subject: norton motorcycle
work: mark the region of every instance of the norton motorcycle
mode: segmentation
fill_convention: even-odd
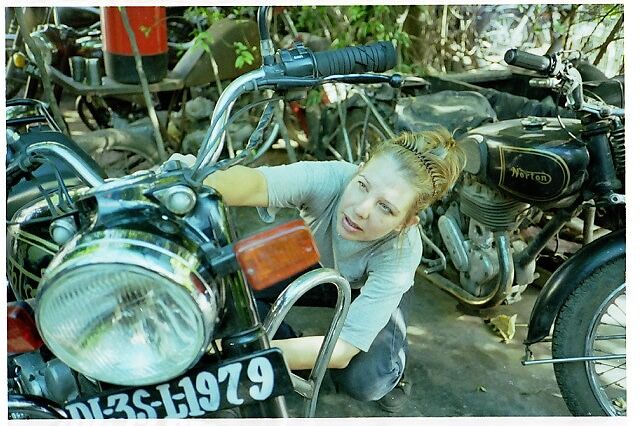
[[[540,76],[529,80],[532,86],[550,89],[567,102],[565,107],[575,112],[578,118],[531,117],[493,122],[470,130],[457,141],[466,154],[467,162],[461,179],[446,199],[425,211],[422,232],[426,255],[418,273],[469,307],[480,309],[518,301],[524,290],[537,278],[536,265],[542,251],[571,222],[580,231],[582,246],[556,269],[541,289],[530,316],[523,365],[553,363],[556,379],[567,406],[575,416],[626,415],[625,218],[624,174],[625,165],[624,109],[585,97],[582,79],[570,54],[540,56],[513,49],[504,54],[508,64],[537,72]],[[540,342],[548,342],[551,334],[552,359],[534,359],[531,346]]]
[[[260,7],[258,13],[262,66],[236,79],[225,89],[215,107],[206,137],[191,168],[171,159],[155,170],[142,170],[128,176],[111,179],[57,127],[43,104],[32,100],[15,101],[8,109],[7,140],[7,189],[26,184],[37,197],[29,201],[17,197],[11,205],[15,212],[7,223],[8,291],[14,300],[8,304],[8,412],[11,419],[48,418],[176,418],[214,416],[224,409],[237,408],[242,417],[288,417],[285,395],[294,391],[305,398],[305,416],[313,416],[320,386],[350,303],[350,284],[334,270],[320,268],[305,273],[292,282],[273,305],[264,322],[260,322],[252,289],[262,289],[303,272],[320,260],[312,236],[302,221],[295,221],[240,240],[218,192],[201,184],[207,175],[253,158],[277,103],[291,88],[298,92],[328,82],[401,84],[401,77],[378,74],[395,66],[396,52],[390,41],[314,53],[302,44],[275,52],[268,31],[268,7]],[[307,380],[290,372],[279,349],[270,347],[270,341],[289,309],[302,294],[320,284],[332,284],[338,288],[338,304],[317,360]],[[269,97],[251,106],[264,106],[261,118],[244,151],[232,159],[219,160],[227,127],[235,118],[228,113],[240,95],[268,89]],[[75,179],[71,185],[61,170],[63,166]]]

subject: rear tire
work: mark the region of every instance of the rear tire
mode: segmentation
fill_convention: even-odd
[[[605,264],[581,283],[567,299],[556,320],[552,344],[553,358],[561,358],[618,354],[626,354],[626,301],[625,258],[621,257]],[[603,416],[626,415],[626,358],[582,362],[554,363],[556,379],[568,409],[575,416]]]

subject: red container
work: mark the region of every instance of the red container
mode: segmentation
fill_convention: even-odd
[[[127,6],[126,9],[130,24],[135,36],[138,49],[142,58],[143,68],[149,83],[158,82],[166,76],[168,65],[168,52],[166,14],[165,7]],[[132,48],[118,7],[101,7],[101,21],[104,58],[106,75],[118,82],[128,84],[139,84],[140,80],[136,68]]]

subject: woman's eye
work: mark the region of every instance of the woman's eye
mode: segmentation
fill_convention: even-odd
[[[386,204],[382,203],[379,204],[382,210],[387,214],[391,214],[392,212],[392,211]]]
[[[366,185],[361,181],[357,181],[359,186],[362,190],[366,190]]]

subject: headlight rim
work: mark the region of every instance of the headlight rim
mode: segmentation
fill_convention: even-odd
[[[44,337],[43,328],[47,325],[42,323],[40,313],[42,302],[47,302],[46,294],[53,288],[64,284],[64,279],[89,265],[112,265],[133,266],[153,276],[161,276],[164,282],[169,282],[187,293],[197,309],[204,333],[198,353],[184,370],[167,375],[167,380],[177,376],[195,365],[206,351],[213,337],[218,316],[224,303],[224,288],[219,278],[211,276],[204,261],[198,255],[181,244],[152,233],[136,230],[116,228],[96,231],[76,237],[55,257],[44,274],[37,293],[36,324],[48,347],[53,346]],[[114,256],[98,257],[81,253],[89,247],[99,247],[97,254],[110,253]],[[138,380],[128,378],[122,383],[115,383],[112,379],[107,382],[124,385],[141,385],[149,383],[142,379]],[[133,254],[125,259],[115,257],[116,248],[125,246],[127,254]],[[85,375],[101,380],[100,376],[95,378],[89,371],[80,371]]]

